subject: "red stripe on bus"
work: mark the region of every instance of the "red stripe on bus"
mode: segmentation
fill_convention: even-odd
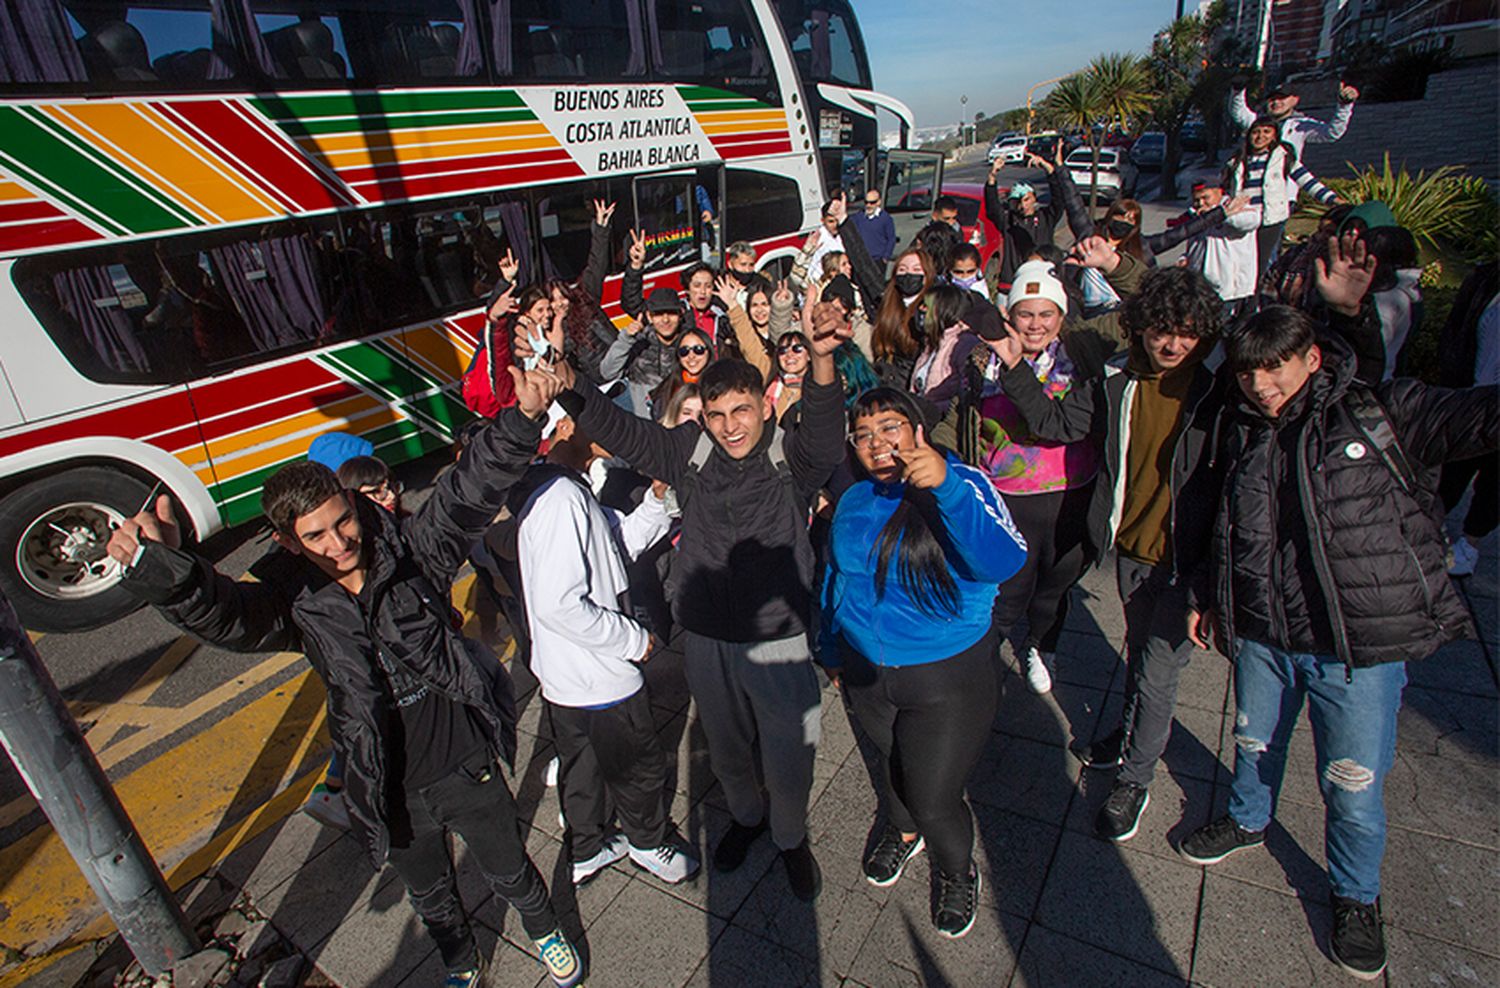
[[[192,385],[194,403],[202,420],[234,412],[243,408],[247,400],[254,400],[307,391],[321,386],[342,383],[341,379],[310,359],[301,359],[288,363],[275,365],[233,377],[214,379]]]
[[[0,203],[0,223],[7,223],[55,217],[60,218],[65,215],[49,202],[37,200]]]
[[[341,168],[337,171],[341,178],[352,185],[376,181],[397,182],[431,174],[462,169],[466,171],[500,166],[565,161],[570,160],[566,151],[560,147],[543,150],[490,154],[402,164],[392,163],[377,165]]]
[[[312,166],[290,147],[277,143],[242,117],[229,104],[205,100],[175,102],[171,107],[244,164],[243,174],[269,191],[277,192],[293,201],[300,209],[309,211],[355,204],[352,199],[331,187],[312,170]]]
[[[204,442],[213,442],[230,435],[300,414],[362,394],[359,388],[351,384],[338,382],[327,387],[275,400],[202,423]]]
[[[192,407],[185,392],[179,392],[143,400],[112,409],[82,414],[70,420],[39,428],[29,429],[20,434],[0,439],[0,457],[73,439],[100,437],[118,437],[133,439],[159,432],[164,424],[185,423],[190,432],[187,440],[176,447],[167,446],[160,438],[150,443],[171,452],[198,443]]]
[[[529,184],[540,183],[550,180],[583,177],[584,171],[570,160],[547,165],[525,165],[495,168],[457,175],[410,179],[396,178],[369,183],[365,188],[366,194],[371,186],[378,189],[382,195],[391,194],[393,198],[406,199],[419,196],[484,190],[499,185],[508,185],[523,181]]]
[[[42,247],[104,239],[104,235],[76,220],[67,218],[54,221],[36,223],[0,228],[0,253],[7,253]]]

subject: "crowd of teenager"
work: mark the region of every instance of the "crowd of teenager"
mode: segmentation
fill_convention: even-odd
[[[407,513],[389,471],[351,436],[324,436],[308,458],[268,478],[262,499],[277,544],[248,583],[229,580],[181,544],[167,498],[118,529],[109,551],[129,567],[126,585],[187,631],[230,649],[302,649],[325,682],[337,763],[310,808],[348,826],[401,877],[456,986],[479,984],[485,964],[458,896],[447,833],[459,834],[494,892],[515,908],[555,983],[573,986],[585,973],[523,842],[505,772],[515,755],[516,706],[507,670],[463,629],[448,600],[456,572],[469,560],[508,617],[519,657],[540,684],[575,884],[625,859],[667,883],[691,880],[701,863],[671,822],[668,773],[642,668],[673,639],[732,823],[709,851],[715,871],[735,871],[764,834],[778,850],[792,894],[816,900],[822,877],[806,828],[825,677],[880,756],[872,778],[882,805],[862,865],[869,882],[886,887],[924,850],[932,864],[931,923],[947,938],[969,933],[981,893],[966,786],[996,719],[1005,646],[1035,694],[1052,690],[1071,590],[1089,565],[1113,565],[1124,615],[1125,703],[1119,724],[1074,749],[1091,770],[1119,770],[1094,826],[1103,840],[1135,837],[1172,727],[1179,679],[1189,662],[1233,661],[1236,707],[1233,785],[1227,814],[1181,840],[1180,854],[1203,866],[1264,842],[1300,709],[1308,706],[1325,817],[1334,960],[1362,978],[1386,965],[1379,901],[1385,827],[1382,785],[1392,763],[1405,667],[1474,628],[1448,573],[1473,567],[1474,543],[1495,525],[1500,306],[1493,264],[1479,270],[1444,332],[1445,388],[1399,376],[1402,348],[1420,314],[1408,290],[1416,244],[1382,203],[1341,204],[1299,162],[1303,142],[1339,138],[1358,94],[1346,86],[1330,123],[1299,115],[1292,95],[1274,90],[1258,117],[1238,91],[1231,107],[1247,135],[1221,176],[1193,187],[1191,211],[1147,235],[1139,203],[1122,198],[1095,219],[1061,163],[1037,159],[1051,193],[990,178],[984,200],[1005,241],[985,270],[942,202],[912,244],[897,243],[877,192],[835,193],[785,278],[764,277],[754,245],[729,244],[719,269],[700,262],[646,290],[647,236],[630,231],[621,297],[628,324],[618,329],[599,307],[615,206],[597,203],[589,265],[578,282],[521,286],[504,260],[483,348],[463,392],[481,417],[421,508]],[[1284,247],[1284,223],[1303,192],[1331,204],[1312,237]],[[1442,522],[1472,484],[1474,505],[1451,548]],[[1154,256],[1180,244],[1182,263],[1157,266]]]

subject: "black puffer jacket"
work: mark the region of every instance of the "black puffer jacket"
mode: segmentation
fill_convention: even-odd
[[[1223,477],[1223,502],[1215,529],[1213,556],[1214,594],[1229,640],[1249,639],[1288,649],[1331,652],[1351,668],[1426,658],[1443,643],[1474,634],[1472,619],[1446,574],[1444,539],[1428,507],[1430,474],[1444,462],[1494,453],[1500,440],[1500,392],[1495,387],[1447,391],[1404,378],[1388,382],[1372,390],[1410,465],[1415,483],[1409,491],[1354,415],[1354,359],[1342,341],[1320,339],[1324,367],[1273,421],[1238,399],[1221,424],[1216,460]]]
[[[676,488],[682,508],[682,540],[672,574],[678,588],[673,604],[675,621],[690,631],[722,641],[751,642],[781,640],[804,632],[809,626],[812,602],[813,555],[808,536],[808,516],[812,499],[844,457],[843,390],[838,384],[820,385],[809,380],[804,385],[799,426],[782,435],[787,475],[778,472],[768,451],[779,427],[769,422],[755,451],[736,461],[713,442],[711,453],[691,481],[689,463],[704,432],[695,422],[671,429],[631,416],[593,389],[564,393],[559,400],[593,440],[642,471]]]
[[[515,709],[508,675],[492,654],[460,633],[448,598],[456,570],[504,503],[507,492],[525,470],[540,438],[540,425],[510,408],[471,441],[458,466],[442,476],[429,500],[412,516],[402,521],[362,497],[355,497],[369,568],[365,586],[356,599],[302,558],[287,555],[280,571],[258,583],[237,582],[217,573],[206,559],[152,542],[122,585],[159,608],[174,625],[206,641],[235,651],[304,651],[326,685],[329,723],[334,743],[345,759],[345,790],[350,817],[378,870],[389,852],[388,809],[397,779],[387,775],[387,734],[399,715],[390,700],[384,674],[377,670],[376,648],[438,693],[475,709],[490,738],[493,753],[509,762],[515,753]]]

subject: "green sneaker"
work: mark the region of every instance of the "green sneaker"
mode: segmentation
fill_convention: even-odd
[[[557,929],[542,938],[534,940],[538,950],[540,959],[558,988],[572,988],[581,982],[583,973],[581,963],[576,950],[561,931]]]

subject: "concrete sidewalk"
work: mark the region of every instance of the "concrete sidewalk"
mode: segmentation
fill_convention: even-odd
[[[1098,841],[1090,832],[1094,813],[1108,792],[1112,773],[1083,771],[1066,747],[1111,726],[1120,710],[1123,675],[1115,650],[1123,628],[1110,570],[1092,572],[1077,589],[1051,695],[1030,694],[1007,646],[999,716],[970,790],[978,825],[983,907],[972,932],[960,942],[938,938],[928,921],[928,860],[920,856],[897,885],[884,891],[865,883],[859,865],[877,800],[839,695],[827,689],[811,814],[812,841],[826,878],[823,895],[811,908],[794,900],[768,842],[760,841],[743,869],[726,877],[707,869],[691,884],[667,887],[625,864],[610,869],[573,895],[566,881],[556,791],[541,784],[551,744],[538,734],[540,703],[527,697],[515,789],[533,856],[552,884],[567,927],[588,953],[593,986],[869,986],[1214,985],[1354,985],[1327,957],[1330,915],[1322,849],[1322,812],[1306,718],[1296,733],[1280,808],[1266,845],[1206,870],[1188,865],[1173,850],[1182,837],[1224,809],[1234,713],[1228,662],[1199,652],[1184,677],[1176,726],[1139,833],[1124,846]],[[1383,897],[1390,953],[1387,985],[1500,985],[1500,785],[1495,674],[1479,644],[1461,643],[1410,669],[1396,762],[1385,793],[1391,823]],[[296,813],[229,856],[191,891],[200,916],[235,902],[282,934],[307,963],[300,983],[364,988],[441,985],[442,968],[390,869],[374,874],[355,839]],[[684,836],[706,854],[729,824],[682,679],[680,653],[667,652],[647,666],[661,735],[675,757],[675,816]],[[460,851],[461,887],[491,961],[493,986],[538,986],[544,978],[516,917],[494,899]],[[1496,538],[1490,538],[1479,574],[1464,581],[1493,650],[1496,633]],[[91,964],[58,965],[33,982],[50,986],[98,983],[102,958]]]

